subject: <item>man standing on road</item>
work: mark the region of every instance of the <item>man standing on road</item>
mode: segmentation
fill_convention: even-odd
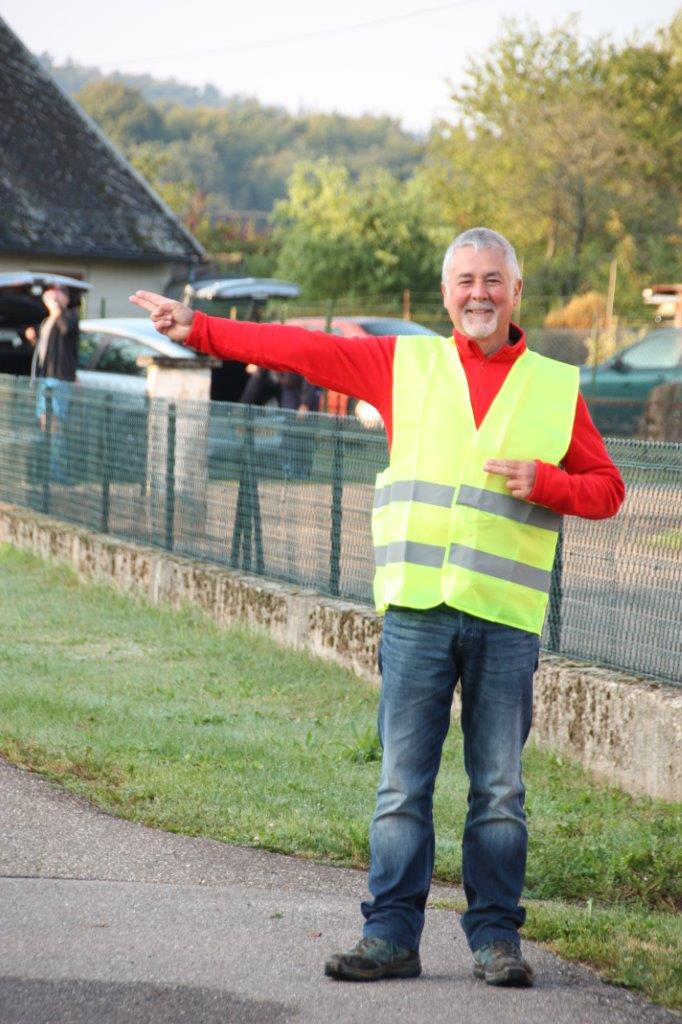
[[[579,394],[577,369],[527,350],[522,330],[510,320],[523,288],[514,249],[502,235],[481,227],[460,234],[448,248],[443,265],[442,299],[455,328],[453,337],[344,338],[280,325],[255,325],[209,317],[153,293],[139,292],[130,300],[149,311],[158,331],[203,352],[302,374],[321,386],[366,400],[381,412],[390,444],[390,465],[378,478],[373,519],[376,606],[385,616],[380,653],[382,680],[378,727],[383,750],[382,770],[370,835],[369,889],[372,899],[363,902],[364,935],[355,947],[326,961],[325,974],[344,981],[420,975],[419,946],[434,860],[432,797],[456,683],[460,680],[465,767],[470,784],[462,847],[464,887],[468,906],[461,922],[474,959],[474,974],[491,984],[531,986],[534,973],[521,954],[519,932],[526,915],[520,901],[525,876],[527,841],[521,756],[531,726],[532,689],[561,515],[569,514],[598,519],[616,514],[625,489]]]

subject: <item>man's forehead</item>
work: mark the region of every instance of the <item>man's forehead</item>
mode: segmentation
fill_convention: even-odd
[[[477,249],[472,246],[465,246],[455,250],[450,261],[450,272],[461,273],[469,271],[509,271],[505,250],[500,247],[496,247],[484,249]]]

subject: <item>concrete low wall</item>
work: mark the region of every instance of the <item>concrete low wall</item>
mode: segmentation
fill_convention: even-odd
[[[81,579],[112,582],[121,592],[145,595],[151,603],[178,607],[187,602],[199,606],[220,626],[238,623],[265,631],[276,641],[342,665],[365,679],[379,683],[376,660],[382,620],[365,606],[326,598],[319,594],[124,541],[0,502],[0,541],[72,567]],[[554,656],[542,656],[535,682],[533,741],[537,746],[563,755],[579,763],[599,777],[635,795],[647,795],[670,801],[682,801],[682,690]]]

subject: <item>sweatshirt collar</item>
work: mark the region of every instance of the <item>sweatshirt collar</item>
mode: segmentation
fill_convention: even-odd
[[[461,358],[474,359],[478,361],[513,362],[526,350],[525,333],[521,328],[510,321],[509,330],[509,342],[490,357],[484,355],[476,341],[456,331],[453,336]]]

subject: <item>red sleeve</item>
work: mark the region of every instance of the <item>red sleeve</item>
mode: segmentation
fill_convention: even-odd
[[[575,515],[590,519],[600,519],[614,516],[623,502],[625,491],[624,483],[620,473],[608,454],[602,438],[594,425],[583,397],[579,393],[571,441],[561,467],[536,461],[537,471],[535,483],[528,500],[546,507],[557,513]]]
[[[341,337],[323,332],[311,331],[301,327],[276,324],[260,324],[209,316],[197,311],[186,344],[200,352],[221,358],[253,363],[273,370],[288,370],[300,374],[312,383],[342,393],[363,399],[375,407],[382,416],[390,443],[392,424],[392,384],[395,337]]]

